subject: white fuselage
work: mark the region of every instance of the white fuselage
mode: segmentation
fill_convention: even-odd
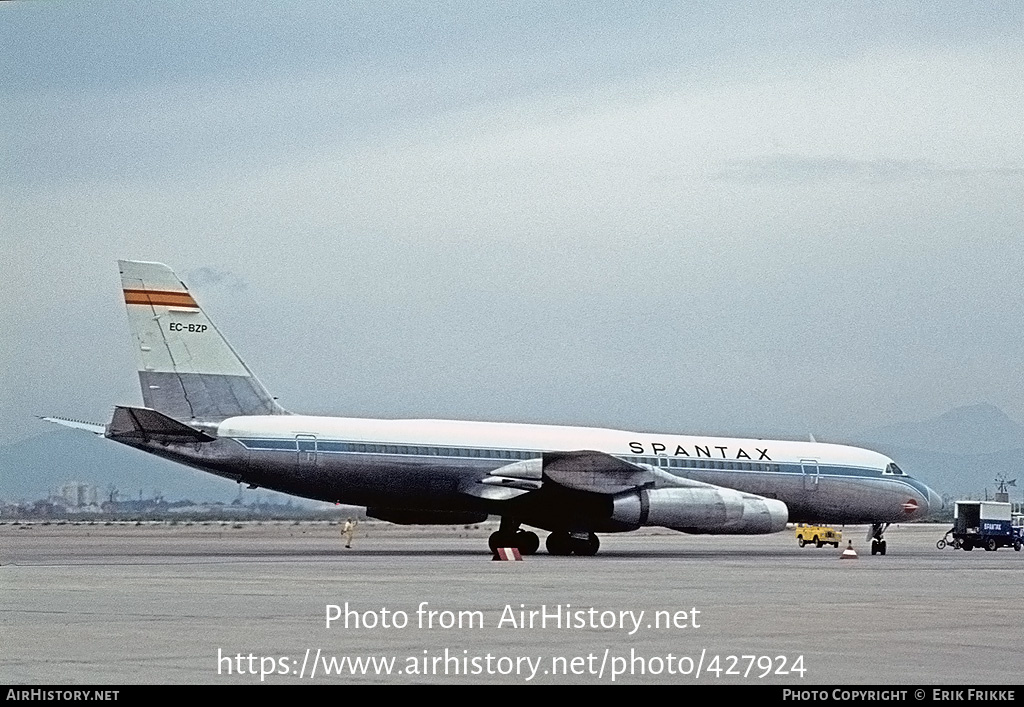
[[[407,504],[421,498],[428,504],[439,486],[447,492],[476,482],[504,466],[552,452],[584,450],[602,452],[633,463],[655,467],[671,475],[777,499],[789,506],[790,520],[827,520],[831,522],[889,522],[922,517],[938,497],[924,485],[901,472],[886,455],[857,447],[811,442],[642,433],[600,428],[441,420],[388,420],[295,415],[231,417],[217,425],[216,436],[237,441],[250,451],[252,470],[268,475],[260,485],[279,488],[293,478],[333,479],[330,492],[316,497],[362,505]]]

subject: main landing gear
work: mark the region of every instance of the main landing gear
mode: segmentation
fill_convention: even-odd
[[[489,536],[489,547],[492,553],[496,553],[499,547],[517,547],[522,555],[533,555],[539,550],[540,540],[537,534],[530,531],[521,530],[519,521],[503,516],[498,530]],[[598,536],[591,532],[556,531],[548,535],[545,545],[548,553],[557,556],[567,556],[573,554],[580,556],[593,556],[599,551],[600,543]]]
[[[885,530],[889,527],[890,523],[874,523],[869,532],[868,537],[871,541],[871,555],[879,554],[885,555],[887,544],[883,536]]]
[[[557,531],[550,534],[546,541],[546,547],[550,555],[564,556],[575,554],[579,556],[592,556],[596,554],[600,546],[599,538],[593,533],[572,533],[565,531]]]
[[[489,536],[489,547],[492,553],[496,553],[498,548],[505,547],[517,547],[522,555],[531,555],[536,553],[540,545],[539,535],[530,531],[524,531],[519,528],[520,522],[502,517],[499,529]]]

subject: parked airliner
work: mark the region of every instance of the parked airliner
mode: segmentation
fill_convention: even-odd
[[[170,268],[158,262],[118,261],[145,407],[119,404],[107,426],[45,418],[101,434],[110,439],[248,485],[324,501],[365,506],[369,516],[400,524],[463,524],[483,521],[488,515],[500,516],[500,527],[489,539],[490,548],[517,547],[524,555],[537,552],[541,539],[522,525],[548,530],[545,546],[552,555],[594,555],[599,549],[598,533],[623,532],[650,525],[703,534],[758,534],[782,531],[788,522],[871,523],[872,553],[886,554],[885,529],[892,522],[919,519],[942,504],[941,497],[880,453],[848,446],[806,442],[639,433],[596,428],[440,420],[363,419],[297,415],[283,409],[249,370]]]

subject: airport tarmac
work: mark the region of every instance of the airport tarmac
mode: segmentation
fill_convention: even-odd
[[[261,524],[0,525],[1,684],[436,683],[656,683],[830,685],[1015,685],[1024,669],[1020,602],[1024,552],[935,549],[948,526],[917,524],[889,528],[887,556],[871,556],[863,527],[845,527],[842,548],[798,548],[792,531],[768,536],[696,536],[654,531],[602,536],[601,552],[593,558],[532,556],[521,562],[491,562],[485,541],[493,526],[413,528],[370,522],[360,524],[352,549],[345,550],[337,524],[269,522]],[[853,561],[838,559],[849,538],[861,556]],[[326,615],[341,614],[328,628]]]

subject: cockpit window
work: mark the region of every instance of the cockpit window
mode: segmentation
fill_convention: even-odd
[[[905,475],[903,471],[894,463],[889,463],[886,469],[886,474],[899,475]]]

